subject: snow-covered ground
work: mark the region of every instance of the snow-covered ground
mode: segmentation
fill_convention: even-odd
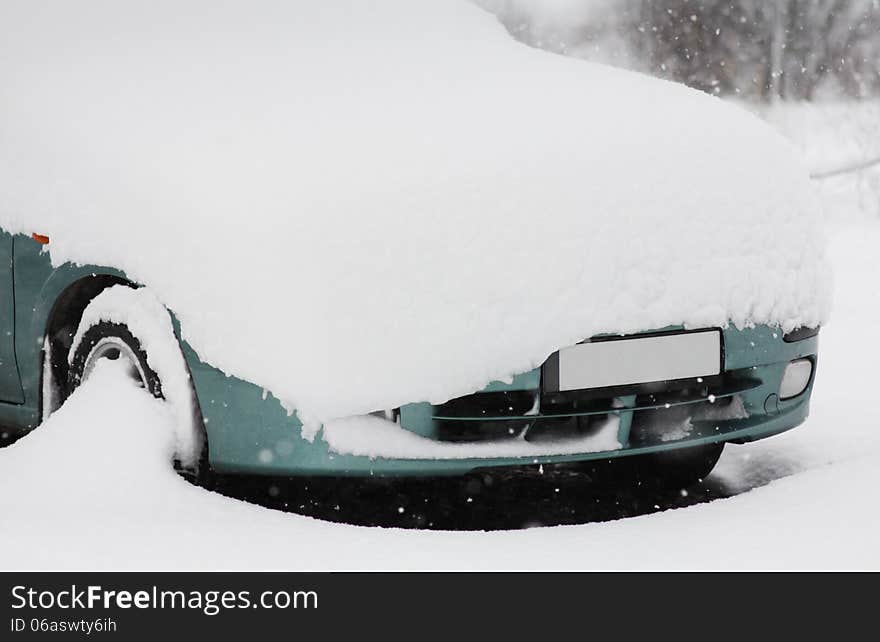
[[[386,569],[811,568],[880,568],[880,504],[876,492],[880,478],[880,410],[871,386],[877,371],[875,338],[880,332],[880,290],[876,283],[876,249],[880,244],[880,219],[852,214],[831,227],[831,254],[836,270],[837,292],[833,321],[822,331],[820,371],[811,418],[804,426],[785,435],[756,444],[729,448],[714,476],[738,496],[684,508],[613,522],[502,532],[442,532],[365,528],[329,523],[252,506],[195,488],[174,474],[168,461],[175,440],[172,413],[106,366],[40,429],[0,453],[0,569],[72,568],[77,569]]]

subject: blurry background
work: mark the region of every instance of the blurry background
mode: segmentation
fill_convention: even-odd
[[[827,216],[839,220],[866,215],[880,217],[880,0],[477,0],[478,4],[495,13],[514,37],[532,46],[558,53],[631,69],[675,81],[740,104],[764,118],[801,148],[814,175],[814,183]]]

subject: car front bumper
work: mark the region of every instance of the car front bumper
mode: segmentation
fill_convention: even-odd
[[[188,345],[183,347],[192,371],[208,437],[210,462],[216,472],[275,475],[392,476],[414,476],[461,475],[478,469],[612,459],[721,442],[744,443],[778,434],[801,424],[808,415],[817,362],[818,336],[790,343],[785,342],[779,329],[762,326],[746,329],[723,329],[723,375],[687,391],[679,386],[614,391],[602,399],[613,400],[613,406],[575,408],[572,414],[582,417],[615,415],[619,448],[555,454],[551,445],[543,453],[520,456],[439,457],[435,456],[384,456],[380,443],[369,456],[335,452],[320,434],[311,441],[303,438],[300,421],[286,412],[278,401],[258,387],[225,374],[199,361]],[[433,440],[451,421],[442,413],[449,407],[414,404],[400,408],[400,427]],[[812,374],[804,392],[790,399],[778,398],[785,367],[792,361],[806,358],[812,360]],[[511,383],[493,383],[482,392],[499,394],[533,390],[542,383],[539,369],[514,378]],[[688,418],[687,429],[677,433],[666,430],[665,415]],[[542,410],[537,415],[518,418],[530,422],[559,421],[559,415],[549,415]],[[456,425],[463,425],[457,414]]]

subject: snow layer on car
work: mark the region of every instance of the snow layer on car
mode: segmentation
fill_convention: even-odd
[[[335,452],[373,457],[420,459],[459,459],[495,457],[522,457],[620,450],[622,444],[618,441],[619,417],[611,417],[598,432],[587,436],[556,440],[544,443],[532,443],[523,439],[491,441],[468,443],[441,442],[418,435],[402,427],[398,424],[376,416],[357,416],[328,422],[323,426],[322,437]]]
[[[308,421],[319,422],[417,401],[440,402],[537,366],[554,350],[600,332],[631,332],[671,325],[778,324],[786,329],[823,322],[829,301],[828,267],[805,169],[788,143],[747,112],[672,83],[536,51],[514,42],[491,15],[461,0],[402,0],[301,2],[136,0],[124,3],[5,0],[0,8],[0,224],[11,232],[49,234],[52,260],[116,266],[151,289],[179,317],[183,335],[203,360],[266,388]]]

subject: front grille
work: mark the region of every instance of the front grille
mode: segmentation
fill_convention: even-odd
[[[497,392],[479,393],[452,400],[434,408],[435,417],[444,417],[437,425],[437,438],[442,441],[455,442],[468,442],[491,441],[520,437],[530,426],[532,421],[521,418],[537,411],[537,391],[505,391]]]
[[[660,382],[611,390],[592,390],[550,393],[533,390],[477,393],[433,407],[434,433],[436,439],[448,442],[474,442],[519,439],[537,443],[586,437],[596,433],[611,419],[621,414],[632,414],[630,441],[632,445],[646,445],[689,435],[696,424],[742,417],[743,410],[739,394],[762,385],[761,381],[750,377],[748,371],[729,373],[703,381],[682,381]]]
[[[632,447],[647,446],[693,437],[711,436],[717,429],[717,423],[734,419],[744,419],[748,417],[740,394],[719,399],[713,402],[707,401],[634,412],[629,435],[629,442]]]
[[[435,406],[435,415],[453,418],[460,417],[490,417],[523,416],[532,411],[536,404],[536,391],[505,391],[501,392],[490,392],[474,394],[452,400],[440,406]]]

